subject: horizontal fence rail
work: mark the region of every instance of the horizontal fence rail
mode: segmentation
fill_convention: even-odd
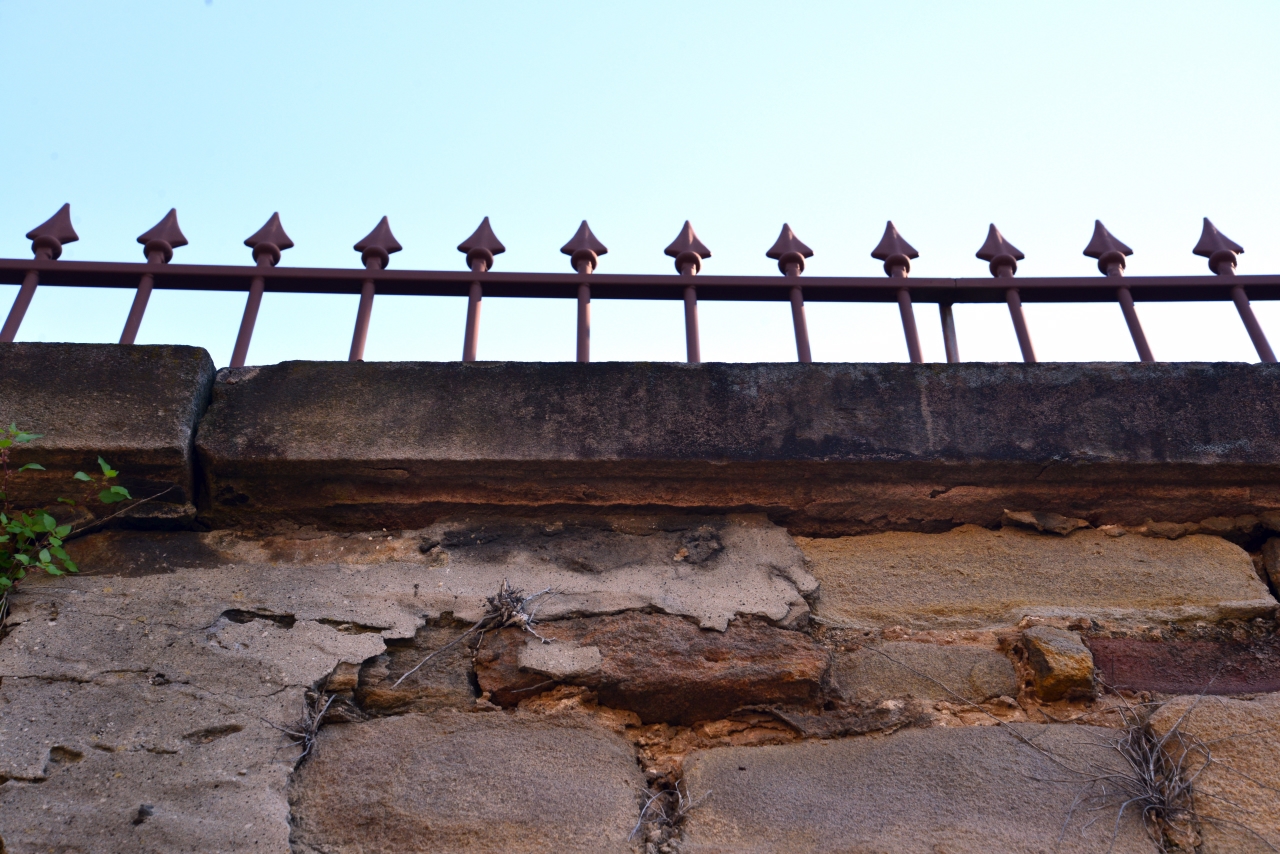
[[[958,303],[1006,303],[1025,362],[1037,361],[1021,305],[1028,302],[1118,302],[1141,361],[1155,361],[1135,310],[1135,302],[1232,301],[1262,362],[1277,360],[1252,310],[1249,299],[1280,300],[1280,275],[1236,276],[1237,255],[1244,252],[1206,220],[1194,253],[1208,258],[1212,276],[1124,276],[1125,258],[1133,252],[1098,224],[1085,254],[1097,259],[1101,275],[1086,277],[1016,277],[1017,261],[1025,257],[992,226],[978,257],[989,262],[991,278],[909,278],[910,260],[919,256],[890,223],[872,256],[884,262],[886,277],[801,277],[805,260],[813,254],[786,225],[767,256],[778,261],[781,276],[701,276],[702,262],[711,255],[687,223],[665,253],[675,258],[676,275],[601,274],[594,271],[607,250],[584,223],[563,250],[576,272],[562,274],[493,272],[494,256],[505,251],[486,220],[458,249],[466,254],[469,269],[456,271],[387,270],[389,255],[400,250],[385,217],[357,246],[366,269],[277,267],[282,251],[293,246],[275,214],[246,244],[252,248],[255,266],[169,264],[174,248],[185,245],[174,211],[137,240],[144,245],[145,263],[59,261],[63,244],[77,240],[67,206],[26,236],[33,241],[34,260],[0,259],[0,283],[21,285],[0,334],[0,343],[13,341],[38,285],[135,289],[135,298],[119,343],[133,344],[151,292],[156,289],[247,292],[248,298],[230,365],[244,365],[263,293],[360,294],[349,359],[362,359],[375,294],[468,297],[462,360],[476,360],[482,296],[577,299],[577,361],[589,361],[591,299],[680,300],[684,302],[688,362],[700,362],[696,303],[701,300],[790,302],[799,362],[811,362],[804,308],[805,302],[885,302],[898,304],[910,360],[923,363],[913,304],[937,303],[947,361],[959,362],[959,348],[951,306]]]

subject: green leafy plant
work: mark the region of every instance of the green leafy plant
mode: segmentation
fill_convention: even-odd
[[[77,572],[78,568],[65,549],[64,542],[74,532],[70,524],[61,524],[49,513],[41,509],[12,510],[9,493],[10,457],[13,447],[40,439],[41,435],[20,430],[15,423],[0,429],[0,630],[7,615],[9,594],[28,574],[41,572],[56,576]],[[109,505],[133,499],[126,487],[108,483],[119,475],[100,455],[98,461],[101,472],[96,479],[104,487],[97,496],[102,503]],[[15,474],[30,470],[45,471],[44,467],[37,463],[27,463],[16,470]],[[74,480],[93,483],[95,477],[79,470],[73,476]],[[72,499],[58,498],[58,502],[70,505],[76,504]]]

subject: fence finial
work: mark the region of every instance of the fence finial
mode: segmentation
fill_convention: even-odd
[[[486,270],[492,269],[495,255],[505,253],[505,247],[498,239],[494,233],[490,224],[489,217],[486,216],[474,232],[457,247],[458,251],[465,253],[468,265],[473,267],[476,260],[484,260]]]
[[[70,206],[67,202],[50,218],[26,234],[26,238],[32,240],[32,250],[38,259],[42,250],[48,250],[50,259],[55,260],[59,258],[64,244],[77,241],[78,237],[71,223]]]
[[[1099,220],[1095,220],[1095,226],[1093,234],[1082,254],[1098,260],[1098,269],[1105,275],[1109,275],[1111,267],[1118,265],[1118,270],[1123,270],[1126,266],[1125,257],[1133,254],[1133,250],[1128,246],[1114,237]]]
[[[353,247],[355,251],[361,252],[362,263],[368,268],[372,260],[377,259],[380,264],[380,269],[386,269],[389,263],[389,255],[404,249],[391,232],[388,216],[383,216],[374,229]]]
[[[278,264],[280,260],[282,251],[292,248],[294,244],[283,229],[278,212],[275,212],[260,229],[244,241],[245,245],[250,247],[255,261],[260,263],[260,256],[266,256],[270,258],[271,266]]]
[[[711,257],[711,251],[698,238],[690,222],[686,220],[675,240],[664,250],[665,254],[676,259],[675,264],[677,271],[683,273],[684,266],[691,266],[694,272],[700,271],[702,259]]]
[[[805,265],[805,259],[813,256],[813,250],[797,238],[789,224],[784,223],[779,236],[773,245],[766,253],[766,257],[778,261],[779,270],[786,275],[788,265],[797,265],[797,273],[803,272]]]
[[[1025,259],[1025,255],[1005,239],[993,223],[989,227],[988,237],[976,254],[977,258],[989,262],[989,267],[993,276],[999,276],[998,270],[1003,267],[1009,267],[1011,273],[1016,273],[1017,267],[1017,261]]]
[[[150,261],[153,254],[161,254],[163,258],[163,263],[169,263],[172,259],[174,249],[189,244],[181,230],[178,223],[176,208],[172,208],[157,224],[137,238],[137,242],[144,246],[144,256]]]
[[[583,264],[589,264],[590,268],[587,272],[594,271],[598,265],[598,256],[607,254],[608,250],[602,242],[598,240],[591,230],[586,220],[583,220],[576,233],[560,250],[564,254],[570,256],[571,264],[575,271],[583,273]]]
[[[1205,216],[1201,236],[1193,251],[1195,255],[1208,258],[1208,263],[1211,271],[1218,275],[1222,275],[1220,268],[1223,263],[1229,264],[1232,272],[1237,265],[1236,255],[1244,253],[1244,248],[1224,235]]]
[[[910,272],[910,260],[919,257],[919,253],[898,232],[892,221],[888,221],[882,238],[870,255],[875,259],[883,261],[886,274],[893,276],[894,268],[902,268],[904,273]]]

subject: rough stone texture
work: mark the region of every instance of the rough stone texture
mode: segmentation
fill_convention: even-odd
[[[412,852],[456,852],[460,854],[538,852],[635,852],[628,838],[638,818],[643,781],[630,744],[613,732],[570,717],[542,717],[491,712],[412,715],[330,727],[322,732],[316,758],[305,765],[291,791],[297,851],[332,854],[408,854]]]
[[[1091,697],[1094,693],[1094,661],[1091,653],[1077,633],[1047,626],[1036,626],[1022,633],[1028,661],[1033,673],[1035,692],[1041,700],[1049,702],[1066,699]]]
[[[885,698],[912,697],[931,700],[953,700],[953,692],[972,702],[982,702],[1002,696],[1017,697],[1018,683],[1013,665],[1006,656],[990,650],[974,647],[906,642],[890,642],[878,646],[836,655],[833,671],[840,692],[846,699],[856,701],[873,701]]]
[[[1162,738],[1174,727],[1209,744],[1213,759],[1197,778],[1197,807],[1209,820],[1201,821],[1204,854],[1262,854],[1280,849],[1280,695],[1268,694],[1249,701],[1216,697],[1181,697],[1163,706],[1152,718],[1152,727]],[[1201,770],[1202,760],[1187,759],[1188,770],[1195,772]]]
[[[1175,694],[1230,694],[1280,691],[1280,638],[1274,637],[1242,641],[1214,640],[1151,640],[1121,637],[1095,637],[1088,640],[1099,676],[1110,686],[1133,691],[1152,691]]]
[[[388,630],[387,637],[411,638],[424,616],[434,620],[447,613],[470,624],[483,616],[486,597],[494,595],[503,579],[528,593],[551,589],[535,603],[539,619],[650,609],[694,618],[703,626],[722,629],[738,614],[758,615],[784,624],[805,619],[816,581],[804,568],[803,555],[785,531],[759,516],[674,518],[635,516],[595,518],[591,526],[493,518],[442,523],[425,530],[336,534],[307,530],[255,539],[228,532],[163,534],[119,533],[77,541],[75,554],[85,570],[129,576],[185,569],[238,568],[230,577],[245,585],[243,609],[278,607],[285,600],[299,619],[348,611],[349,621]],[[315,568],[343,570],[343,601],[313,582]]]
[[[12,468],[36,461],[47,469],[11,475],[10,494],[21,498],[25,506],[56,505],[57,497],[75,499],[82,511],[104,516],[119,509],[101,504],[96,497],[102,486],[74,481],[70,476],[79,470],[98,475],[97,457],[102,454],[121,474],[117,482],[142,499],[169,489],[164,495],[128,514],[131,524],[172,525],[190,521],[194,516],[193,442],[197,423],[209,401],[215,366],[204,349],[184,346],[135,346],[25,343],[0,345],[0,420],[43,436],[14,450]]]
[[[1263,566],[1273,590],[1280,590],[1280,537],[1274,537],[1267,540],[1262,549]]]
[[[232,572],[196,580],[177,573],[138,579],[74,577],[48,582],[33,578],[14,601],[13,630],[0,644],[0,781],[0,835],[9,854],[50,850],[73,852],[287,852],[289,827],[285,790],[295,750],[287,749],[284,737],[265,723],[291,724],[300,715],[303,689],[333,670],[340,661],[357,663],[382,651],[385,642],[376,634],[348,634],[317,620],[267,619],[236,610],[246,597]],[[155,814],[133,825],[142,804],[152,805]]]
[[[822,617],[857,626],[968,627],[1016,623],[1024,617],[1084,617],[1123,623],[1250,618],[1272,612],[1277,604],[1255,573],[1248,554],[1235,545],[1214,537],[1192,536],[1173,541],[1131,536],[1112,538],[1092,529],[1061,537],[1006,528],[996,532],[969,525],[943,534],[897,532],[857,537],[798,540],[822,589],[815,611]]]
[[[754,621],[735,621],[723,632],[701,629],[683,618],[633,613],[564,621],[539,627],[539,632],[553,642],[546,644],[517,628],[491,634],[475,658],[479,686],[499,705],[513,705],[550,688],[558,681],[588,687],[597,694],[601,705],[635,712],[644,723],[666,722],[687,724],[724,717],[740,707],[781,704],[811,706],[821,702],[830,653],[806,635]]]
[[[1100,813],[1088,813],[1089,802],[1080,807],[1063,834],[1063,826],[1082,787],[1065,771],[997,726],[906,730],[884,738],[869,737],[750,748],[722,748],[695,753],[686,763],[685,781],[693,797],[707,796],[687,822],[681,850],[687,854],[777,854],[784,852],[894,852],[898,854],[973,854],[1001,851],[1092,854],[1109,849],[1115,813],[1113,809],[1082,834],[1082,826]],[[1019,725],[1019,730],[1047,751],[1081,768],[1114,768],[1114,760],[1105,745],[1109,732],[1088,727]],[[1112,851],[1150,853],[1153,849],[1133,812],[1123,820]]]
[[[218,524],[256,523],[262,514],[357,527],[420,527],[439,515],[476,507],[649,507],[765,509],[797,528],[838,530],[887,524],[946,527],[957,522],[998,523],[1006,507],[1126,524],[1254,513],[1280,508],[1280,366],[1235,364],[753,365],[288,362],[270,367],[222,370],[196,445],[209,480],[203,508]]]

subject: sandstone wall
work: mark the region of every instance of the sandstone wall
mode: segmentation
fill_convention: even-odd
[[[402,365],[301,363],[219,372],[194,348],[8,344],[0,348],[0,418],[46,435],[14,458],[47,466],[12,478],[10,492],[56,508],[90,531],[70,544],[82,573],[23,582],[0,640],[0,851],[376,852],[1268,851],[1279,845],[1280,648],[1274,595],[1280,575],[1280,371],[1250,365]],[[146,506],[106,523],[68,476],[102,452]],[[1143,751],[1164,763],[1150,780],[1129,763]]]

